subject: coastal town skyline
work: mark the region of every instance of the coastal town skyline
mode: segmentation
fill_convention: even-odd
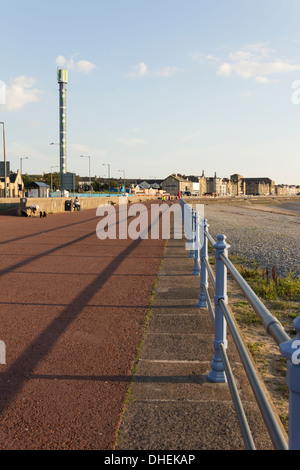
[[[276,182],[268,177],[245,177],[237,173],[227,176],[218,176],[216,171],[213,176],[206,175],[203,169],[201,175],[189,175],[173,173],[162,179],[156,177],[146,178],[133,178],[113,175],[107,176],[84,176],[68,173],[68,184],[64,189],[73,192],[82,191],[103,192],[125,191],[125,187],[132,192],[159,193],[163,192],[172,196],[182,194],[193,196],[205,196],[209,195],[218,196],[286,196],[291,197],[300,196],[300,185],[290,185]],[[60,172],[56,171],[48,173],[36,174],[21,173],[19,169],[15,172],[10,169],[10,162],[7,162],[7,186],[8,190],[7,197],[21,197],[24,191],[33,184],[37,185],[41,183],[49,188],[49,192],[54,192],[60,188]],[[4,197],[4,185],[5,177],[3,167],[0,163],[0,197]]]

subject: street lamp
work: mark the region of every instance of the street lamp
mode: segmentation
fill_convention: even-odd
[[[60,193],[61,197],[63,197],[62,188],[62,174],[60,174]],[[56,145],[61,146],[61,144],[59,143],[51,142],[50,145]]]
[[[7,177],[6,157],[5,139],[5,126],[4,122],[0,122],[3,126],[3,143],[4,161],[4,177],[5,181],[4,186],[4,197],[7,198],[7,185],[6,181]]]
[[[123,172],[124,184],[124,193],[126,193],[125,186],[125,170],[118,170],[119,172]]]
[[[109,186],[109,194],[110,192],[110,164],[109,164],[103,163],[105,164],[101,164],[104,165],[108,166],[108,172]]]
[[[51,193],[53,192],[53,188],[52,173],[52,169],[54,168],[58,168],[57,164],[56,166],[51,166]]]
[[[27,157],[21,157],[20,160],[20,171],[22,177],[22,160],[27,159],[29,158]]]
[[[89,160],[89,181],[90,193],[91,195],[91,178],[90,163],[90,156],[86,156],[82,155],[79,157],[84,158],[88,158]]]

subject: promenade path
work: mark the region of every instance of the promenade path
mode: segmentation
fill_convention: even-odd
[[[155,281],[165,248],[165,240],[99,240],[96,235],[96,227],[99,220],[94,209],[78,212],[53,214],[43,218],[36,217],[22,218],[9,215],[0,215],[0,340],[6,344],[6,364],[0,366],[0,448],[21,450],[40,449],[48,450],[97,449],[113,449],[131,377],[131,371],[142,335]]]

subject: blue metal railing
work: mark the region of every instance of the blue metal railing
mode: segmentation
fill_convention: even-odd
[[[242,362],[250,384],[259,407],[273,444],[276,450],[300,450],[300,359],[297,354],[298,350],[300,355],[300,317],[295,320],[293,324],[297,332],[296,338],[292,340],[285,331],[281,324],[268,310],[237,270],[228,258],[228,251],[230,247],[226,242],[226,235],[217,235],[217,241],[209,234],[207,220],[199,218],[199,214],[181,198],[181,207],[184,214],[185,225],[189,220],[187,231],[191,247],[190,254],[194,259],[193,275],[200,275],[200,292],[197,306],[208,309],[215,328],[214,353],[208,378],[211,382],[218,383],[228,382],[246,448],[254,450],[255,446],[239,394],[237,390],[226,352],[227,348],[227,326],[228,326]],[[276,342],[282,355],[288,359],[287,372],[287,382],[289,389],[289,433],[288,442],[280,424],[266,395],[259,379],[255,368],[234,321],[228,307],[227,288],[227,276],[229,272],[262,322],[267,332]],[[212,245],[215,251],[216,264],[214,273],[209,263],[208,252],[208,241]],[[209,280],[214,294],[214,302],[212,302],[209,293]]]

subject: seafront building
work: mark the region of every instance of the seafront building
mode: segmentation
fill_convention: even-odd
[[[285,185],[281,184],[283,185],[276,185],[275,188],[276,195],[281,196],[294,196],[299,195],[300,191],[300,186],[292,185]]]
[[[22,177],[19,170],[17,170],[17,173],[11,173],[11,172],[6,176],[6,180],[5,182],[5,177],[4,175],[0,175],[0,197],[5,197],[5,186],[6,188],[6,197],[9,198],[15,198],[22,197],[24,194],[24,185]]]
[[[234,174],[227,178],[220,177],[215,173],[213,177],[206,177],[203,170],[201,176],[174,174],[170,175],[162,181],[162,189],[171,195],[177,195],[180,190],[180,193],[189,192],[194,195],[201,196],[249,196],[267,196],[271,195],[294,196],[300,194],[300,185],[276,185],[274,181],[267,177],[253,177],[245,178],[239,174]]]
[[[169,194],[173,196],[177,196],[180,191],[180,193],[187,192],[192,192],[194,188],[193,187],[193,181],[189,180],[188,178],[183,176],[179,174],[171,174],[173,175],[169,175],[166,179],[162,181],[162,190]]]

